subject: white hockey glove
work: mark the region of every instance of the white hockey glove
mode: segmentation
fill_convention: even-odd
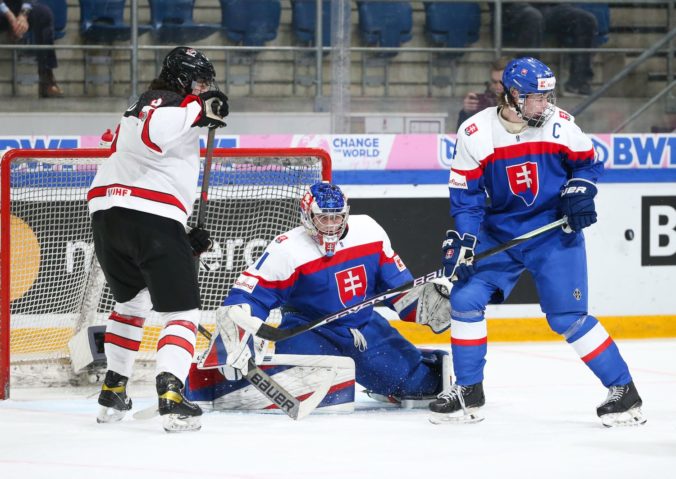
[[[245,304],[220,307],[217,316],[217,326],[226,354],[225,365],[218,370],[229,380],[239,380],[248,373],[248,361],[252,358],[254,345],[251,330],[255,332],[258,328],[252,328],[252,325],[263,323],[259,319],[252,316],[250,306]],[[243,328],[242,324],[248,326]]]
[[[440,278],[417,288],[413,289],[407,293],[398,301],[394,305],[395,310],[399,313],[410,305],[415,301],[417,301],[415,322],[430,327],[434,333],[439,334],[447,330],[451,324],[451,311],[449,297],[451,286],[450,281],[446,278]]]

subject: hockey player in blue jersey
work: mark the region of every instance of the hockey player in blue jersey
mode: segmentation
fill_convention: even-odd
[[[227,371],[231,367],[245,374],[251,354],[251,335],[276,307],[282,310],[281,328],[290,328],[319,318],[360,302],[368,297],[412,281],[412,275],[392,248],[387,234],[377,222],[365,215],[350,215],[347,200],[339,187],[329,182],[313,184],[301,200],[301,226],[276,237],[255,263],[242,273],[233,286],[219,314],[218,327],[227,352],[226,377],[234,379]],[[371,307],[275,344],[275,354],[348,356],[354,360],[356,381],[374,395],[391,399],[434,398],[444,387],[444,382],[450,387],[450,362],[445,351],[421,351],[408,341],[378,313]],[[392,305],[402,319],[427,324],[436,332],[442,332],[451,325],[448,298],[441,296],[432,283],[420,291],[397,297]],[[418,298],[411,301],[412,294]]]
[[[486,304],[501,302],[508,296],[521,273],[526,269],[532,274],[549,326],[571,344],[582,360],[609,390],[607,398],[596,410],[605,426],[645,423],[640,407],[642,403],[627,366],[613,340],[598,320],[589,314],[585,242],[581,230],[597,221],[594,200],[597,179],[603,173],[603,165],[596,160],[591,141],[574,122],[571,115],[555,106],[555,76],[547,66],[534,58],[513,59],[503,72],[504,93],[497,107],[486,108],[460,125],[449,181],[450,202],[456,230],[449,230],[443,244],[445,273],[454,283],[451,295],[451,344],[456,384],[430,404],[432,423],[481,420],[476,410],[486,403],[483,388],[485,357],[487,349]],[[470,259],[475,254],[562,217],[567,217],[568,228],[554,230],[474,265]]]

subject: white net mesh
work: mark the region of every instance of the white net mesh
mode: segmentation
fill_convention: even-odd
[[[68,157],[66,151],[53,150],[51,157],[32,158],[30,153],[2,164],[10,172],[9,211],[2,210],[2,216],[9,215],[10,247],[2,253],[3,262],[9,262],[11,270],[9,308],[11,357],[12,365],[27,361],[61,361],[68,356],[68,340],[84,326],[104,324],[113,305],[113,301],[95,257],[89,217],[85,197],[97,167],[105,159],[93,157],[77,158]],[[330,166],[322,166],[326,155],[316,150],[256,150],[244,157],[232,156],[234,151],[215,149],[211,172],[206,227],[212,234],[214,249],[201,257],[208,268],[201,266],[199,276],[203,306],[202,323],[207,329],[213,329],[215,311],[241,271],[256,260],[270,240],[280,233],[299,225],[299,199],[309,185],[328,176]],[[153,359],[161,323],[152,313],[147,320],[139,359]],[[205,339],[200,339],[198,350],[206,346]],[[195,225],[195,212],[188,224]]]

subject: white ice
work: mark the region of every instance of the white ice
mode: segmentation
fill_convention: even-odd
[[[595,406],[605,398],[606,391],[565,343],[490,343],[485,383],[487,404],[483,410],[486,420],[477,424],[435,426],[428,422],[426,410],[404,410],[386,407],[358,393],[356,413],[344,415],[312,415],[297,423],[280,414],[234,413],[212,413],[204,415],[202,432],[166,435],[158,418],[138,422],[129,417],[117,425],[96,424],[96,390],[13,390],[11,399],[0,403],[0,479],[58,478],[83,479],[221,478],[236,479],[280,479],[469,478],[664,479],[676,477],[676,340],[617,341],[642,396],[648,421],[646,426],[604,429],[595,414]],[[147,407],[154,399],[148,386],[131,388],[136,408]]]

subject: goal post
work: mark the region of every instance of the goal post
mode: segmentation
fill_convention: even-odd
[[[9,149],[2,157],[0,172],[0,321],[0,399],[9,398],[10,375],[14,384],[37,385],[52,382],[70,384],[76,374],[70,363],[69,340],[85,328],[104,325],[114,303],[95,256],[86,198],[86,194],[100,164],[110,155],[109,149]],[[202,309],[201,323],[209,330],[215,322],[215,311],[241,271],[253,263],[275,236],[300,224],[299,203],[303,192],[314,182],[331,179],[331,159],[325,150],[309,148],[215,148],[213,156],[208,194],[209,207],[205,226],[211,233],[215,248],[203,255],[199,275]],[[162,321],[152,312],[145,324],[139,360],[152,361]],[[197,200],[188,224],[194,227],[197,213]],[[51,367],[59,378],[45,372]],[[197,349],[207,346],[202,340]]]

